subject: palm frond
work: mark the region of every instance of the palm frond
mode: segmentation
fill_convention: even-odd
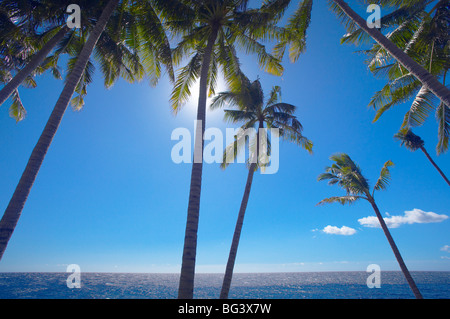
[[[238,93],[230,91],[225,91],[227,92],[221,92],[214,96],[212,100],[210,105],[210,109],[214,110],[215,109],[222,108],[226,105],[230,104],[231,103],[238,105],[239,105],[241,98],[241,93]]]
[[[389,167],[395,166],[393,162],[389,160],[384,165],[382,169],[379,177],[374,187],[372,194],[372,197],[375,190],[385,190],[387,187],[391,178],[391,173],[390,175]]]
[[[200,75],[200,72],[203,55],[203,51],[198,51],[192,58],[188,64],[179,70],[175,84],[170,99],[173,113],[177,113],[188,99],[189,99],[190,95],[190,89]]]
[[[307,30],[310,24],[313,0],[303,0],[300,1],[297,9],[289,19],[284,31],[279,33],[278,43],[274,46],[274,55],[281,60],[285,53],[286,48],[289,44],[289,58],[291,62],[297,61],[301,53],[303,53],[306,49],[306,44]]]
[[[350,204],[351,204],[360,199],[365,197],[359,196],[349,195],[351,196],[337,196],[324,199],[315,205],[317,206],[333,203],[340,203],[341,205]]]
[[[266,103],[267,106],[270,106],[280,101],[281,101],[281,87],[277,85],[275,86],[273,86],[269,95],[268,101]]]
[[[272,101],[270,99],[267,105],[268,105],[264,110],[265,113],[269,115],[274,116],[277,114],[280,114],[293,115],[296,109],[297,108],[293,105],[288,103],[282,103],[268,104]]]
[[[422,87],[417,94],[413,102],[409,111],[405,115],[401,128],[409,127],[416,127],[422,125],[425,121],[431,112],[435,109],[436,97],[427,87],[423,86]]]
[[[449,141],[450,133],[450,109],[444,102],[440,102],[436,112],[436,116],[438,123],[438,138],[439,140],[436,149],[438,155],[442,154],[448,150]]]
[[[244,121],[249,121],[256,120],[257,118],[255,113],[246,111],[247,110],[224,110],[225,114],[224,119],[229,121],[233,123],[236,123]]]
[[[87,87],[93,80],[93,75],[95,71],[95,67],[93,63],[89,60],[87,63],[85,68],[76,87],[75,91],[78,95],[71,99],[71,105],[74,110],[78,111],[82,109],[84,105],[84,98],[87,94]],[[77,57],[74,57],[68,60],[68,68],[71,72],[76,62]],[[67,81],[67,76],[66,79]]]
[[[16,123],[23,120],[26,116],[27,113],[20,98],[18,90],[17,89],[12,93],[11,97],[13,101],[9,109],[9,115],[16,120]]]
[[[279,76],[283,74],[284,69],[279,59],[273,55],[267,52],[265,46],[254,39],[244,34],[240,34],[236,36],[239,44],[243,47],[247,54],[251,53],[252,54],[257,54],[259,66],[267,72],[274,75]]]
[[[256,137],[255,130],[248,130],[248,123],[238,129],[237,135],[234,135],[234,141],[229,144],[225,149],[223,155],[223,159],[220,166],[223,170],[230,164],[235,162],[244,151],[245,153],[245,147],[247,143],[249,146],[249,160],[256,151],[256,147],[255,144],[250,142]]]
[[[240,64],[239,59],[237,55],[236,50],[232,42],[226,36],[224,41],[220,41],[218,47],[218,51],[216,55],[218,65],[220,65],[222,70],[225,81],[229,89],[236,92],[240,90],[242,86],[243,74],[240,68]]]

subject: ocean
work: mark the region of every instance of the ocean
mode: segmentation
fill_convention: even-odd
[[[380,274],[380,288],[368,288],[367,279],[370,273],[364,272],[310,272],[288,273],[238,273],[234,275],[229,299],[410,299],[414,297],[401,272],[391,272],[385,271]],[[67,280],[71,273],[47,273],[0,273],[0,299],[173,299],[177,297],[179,274],[139,273],[81,273],[79,278],[80,288],[68,288]],[[412,272],[413,277],[424,298],[433,299],[450,299],[450,272]],[[219,295],[223,274],[196,274],[194,298],[205,299],[216,299]]]

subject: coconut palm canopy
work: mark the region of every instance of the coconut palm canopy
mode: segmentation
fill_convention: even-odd
[[[223,121],[224,109],[232,109],[226,102],[223,108],[210,109],[209,105],[220,92],[228,91],[238,67],[250,79],[258,79],[268,100],[272,87],[281,87],[281,102],[297,106],[294,115],[300,120],[304,133],[314,144],[314,154],[310,154],[294,143],[279,142],[279,170],[274,175],[255,172],[234,272],[278,271],[363,270],[376,259],[383,269],[400,269],[382,233],[373,223],[374,211],[364,200],[348,205],[315,205],[323,199],[338,196],[368,196],[356,191],[350,182],[343,191],[316,180],[330,163],[329,156],[341,152],[348,154],[358,163],[365,179],[358,182],[372,196],[374,187],[387,187],[385,179],[378,180],[383,164],[391,160],[389,187],[373,194],[388,227],[397,229],[393,233],[406,264],[413,270],[446,270],[450,268],[448,233],[450,210],[449,186],[420,150],[412,152],[392,137],[398,132],[420,89],[417,85],[407,96],[372,123],[382,106],[367,108],[375,93],[392,84],[403,69],[392,64],[387,67],[392,76],[374,77],[366,65],[367,55],[354,53],[360,50],[374,50],[373,42],[341,45],[340,40],[348,31],[325,1],[314,1],[311,16],[303,15],[307,26],[305,42],[285,43],[274,36],[261,36],[263,29],[255,28],[234,38],[229,34],[238,23],[219,33],[210,74],[206,105],[206,128],[216,129],[204,145],[221,142],[215,150],[221,155],[227,145],[226,130],[243,124]],[[189,18],[187,10],[185,19],[171,20],[172,28],[167,34],[175,60],[152,64],[151,54],[168,57],[162,45],[160,51],[140,50],[138,64],[131,48],[133,32],[146,37],[142,28],[135,29],[128,10],[114,12],[106,29],[108,37],[101,37],[90,59],[93,67],[80,111],[68,108],[42,164],[13,235],[0,263],[0,271],[66,271],[65,264],[78,263],[83,271],[152,272],[179,273],[181,268],[192,163],[176,163],[171,159],[172,148],[184,138],[173,133],[180,128],[189,132],[192,158],[199,93],[200,68],[191,59],[203,55],[208,32],[199,25],[183,27]],[[58,69],[48,60],[48,67],[18,88],[19,98],[27,113],[20,122],[10,116],[11,97],[0,108],[0,211],[5,211],[32,152],[67,81],[67,66],[80,48],[74,45],[72,53],[63,53],[57,62]],[[196,272],[224,272],[248,171],[246,163],[235,163],[223,170],[215,163],[203,163],[201,202],[197,237]],[[440,120],[434,121],[439,103],[434,103],[424,124],[410,127],[423,141],[430,156],[444,173],[450,174],[449,152],[436,152]],[[288,25],[293,14],[307,11],[309,2],[290,1],[276,26]],[[431,70],[440,74],[441,40],[436,37]],[[190,97],[179,87],[188,65],[195,66],[189,84]],[[368,16],[364,2],[346,1],[363,19]],[[229,13],[228,17],[245,9],[256,9],[268,1],[249,1],[246,7]],[[394,11],[394,7],[381,6],[382,17]],[[163,10],[164,1],[152,1],[156,11]],[[239,64],[231,62],[232,44]],[[127,21],[123,28],[114,27],[114,21]],[[170,26],[169,17],[163,16],[161,26]],[[175,94],[179,98],[176,115],[173,111]],[[79,85],[73,99],[85,91]],[[302,31],[291,22],[290,27],[301,35]],[[60,72],[61,80],[54,77],[51,70]],[[201,32],[189,38],[196,26]],[[107,63],[123,62],[122,68]],[[430,1],[429,10],[439,1]],[[410,24],[413,32],[419,21]],[[423,64],[429,67],[430,59],[424,59]],[[25,43],[18,41],[18,50]],[[414,257],[414,266],[407,263]],[[378,248],[367,251],[372,244]]]

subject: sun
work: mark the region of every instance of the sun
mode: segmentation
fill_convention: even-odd
[[[197,113],[198,102],[199,96],[199,78],[192,86],[190,89],[191,94],[184,106],[185,111],[188,111],[188,115],[195,117]],[[223,110],[210,110],[209,107],[214,97],[214,95],[211,96],[207,97],[206,112],[207,119],[215,119],[219,118],[223,116]],[[224,79],[219,76],[215,90],[216,94],[227,90],[227,86]]]

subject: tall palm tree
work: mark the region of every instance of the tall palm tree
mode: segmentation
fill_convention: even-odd
[[[97,46],[95,53],[105,77],[105,85],[110,86],[121,76],[128,80],[140,79],[144,75],[143,70],[153,77],[152,82],[161,74],[159,68],[160,62],[166,64],[166,59],[170,59],[170,48],[159,18],[153,10],[149,2],[145,1],[134,3],[138,6],[126,10],[128,3],[124,0],[118,8],[120,0],[109,0],[102,12],[84,45],[76,41],[81,49],[74,48],[75,57],[69,59],[68,68],[70,72],[66,80],[65,86],[35,147],[10,201],[0,222],[0,260],[3,254],[20,217],[26,201],[43,161],[69,104],[71,102],[75,109],[79,109],[83,103],[82,97],[86,94],[86,86],[91,80],[93,65],[89,60],[92,53]],[[136,20],[132,21],[132,17],[126,17],[130,12],[137,13]],[[75,92],[80,95],[71,100]],[[158,47],[164,42],[165,48]],[[141,55],[143,65],[139,64]],[[107,26],[108,20],[112,24]],[[110,32],[104,33],[105,29]],[[118,11],[114,14],[116,7]]]
[[[396,135],[395,133],[394,138],[400,141],[402,146],[404,145],[407,149],[414,152],[419,149],[425,154],[427,158],[447,183],[450,187],[450,181],[439,167],[434,161],[428,153],[424,146],[424,142],[419,136],[415,134],[410,130],[400,130]]]
[[[400,2],[393,0],[379,0],[378,3],[386,6],[393,7],[393,11],[381,18],[381,31],[385,31],[387,38],[435,76],[445,85],[447,72],[450,66],[449,60],[450,50],[448,45],[450,30],[450,3],[446,0],[406,1]],[[410,108],[405,114],[401,130],[422,125],[431,113],[435,110],[438,127],[438,143],[436,148],[438,155],[447,151],[450,134],[450,108],[444,103],[435,97],[434,94],[397,61],[396,62],[383,47],[376,43],[369,49],[363,51],[367,56],[367,64],[374,75],[388,78],[388,83],[380,90],[375,93],[368,105],[376,110],[375,122],[388,110],[397,105],[414,98]],[[361,28],[352,29],[342,38],[342,42],[350,42],[358,44],[370,42],[370,38]],[[364,0],[367,5],[374,1]]]
[[[249,156],[249,170],[236,224],[220,296],[221,300],[228,298],[242,228],[253,179],[254,172],[259,168],[263,169],[265,162],[262,157],[269,154],[259,150],[260,145],[265,145],[260,141],[268,141],[267,149],[270,150],[270,140],[265,128],[278,129],[280,136],[289,141],[294,142],[312,153],[312,142],[302,135],[302,126],[294,114],[296,109],[294,105],[281,102],[281,88],[277,86],[273,87],[266,103],[260,81],[256,80],[251,82],[243,75],[241,91],[230,91],[219,93],[213,100],[211,108],[223,107],[226,101],[236,108],[225,110],[225,118],[234,123],[245,122],[241,127],[242,132],[235,136],[235,141],[227,146],[223,156],[222,169],[226,168],[230,162],[229,154],[233,154],[233,162],[241,150],[245,145],[245,131],[250,128],[257,128],[256,133],[248,144],[254,146],[252,152]],[[267,135],[261,138],[261,134]]]
[[[260,9],[247,9],[248,0],[202,0],[200,1],[158,1],[163,13],[163,17],[173,17],[172,12],[176,10],[177,16],[184,15],[184,19],[169,18],[165,21],[170,31],[181,36],[179,44],[173,51],[174,63],[180,63],[183,57],[190,56],[190,61],[179,71],[171,97],[173,111],[177,113],[189,96],[192,85],[199,79],[199,94],[197,112],[197,126],[194,145],[194,159],[192,167],[184,244],[178,298],[188,299],[193,298],[198,222],[199,218],[201,187],[203,164],[203,135],[205,128],[207,94],[214,94],[219,68],[220,66],[226,81],[232,87],[239,87],[240,66],[236,51],[236,45],[242,48],[248,53],[257,54],[259,65],[272,74],[281,75],[283,69],[278,59],[266,52],[265,47],[257,39],[269,37],[275,24],[281,17],[280,13],[285,9],[287,1],[274,0],[266,1]]]
[[[374,195],[375,191],[387,189],[390,179],[390,174],[389,167],[394,165],[391,161],[387,161],[384,165],[372,191],[370,189],[368,181],[362,174],[360,167],[351,159],[349,155],[343,153],[330,156],[330,160],[336,162],[325,169],[326,172],[319,175],[318,180],[328,180],[329,185],[337,185],[343,188],[348,193],[344,196],[338,196],[327,198],[319,202],[318,205],[330,203],[350,204],[360,199],[365,199],[370,203],[376,215],[379,222],[404,275],[413,293],[417,299],[422,299],[422,296],[405,264],[401,255],[375,202]]]

